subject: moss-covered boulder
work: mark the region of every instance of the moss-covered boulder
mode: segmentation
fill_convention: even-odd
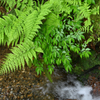
[[[80,59],[82,58],[80,58],[75,66],[73,70],[73,72],[76,76],[77,74],[79,79],[81,81],[87,80],[90,75],[94,76],[98,78],[100,75],[100,53],[96,53],[95,51],[91,51],[92,55],[88,58],[87,59],[85,58]]]

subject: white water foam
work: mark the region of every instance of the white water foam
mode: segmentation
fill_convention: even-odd
[[[69,75],[68,76],[66,81],[61,81],[50,83],[48,79],[47,82],[44,86],[38,88],[40,91],[41,89],[42,94],[45,95],[49,93],[51,93],[60,100],[65,100],[69,99],[67,100],[71,99],[69,100],[75,100],[73,99],[78,100],[100,100],[100,97],[93,97],[91,93],[92,89],[92,87],[88,86],[83,86],[81,82],[77,81],[75,76]]]
[[[74,100],[72,99],[79,100],[100,100],[100,97],[96,98],[98,97],[94,97],[91,95],[92,87],[88,86],[83,86],[80,82],[75,80],[75,77],[71,76],[68,76],[68,80],[65,82],[58,82],[54,90],[55,91],[54,94],[56,93],[57,96],[59,96],[59,100],[67,99],[71,99]]]

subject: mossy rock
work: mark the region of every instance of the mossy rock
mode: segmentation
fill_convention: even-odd
[[[73,73],[77,76],[79,77],[77,77],[78,79],[79,80],[83,83],[88,82],[85,80],[88,80],[89,76],[93,76],[97,78],[99,78],[100,74],[100,69],[99,71],[100,65],[100,54],[98,54],[94,51],[91,51],[92,54],[89,58],[85,59],[87,58],[82,58],[81,60],[81,57],[78,61],[78,62],[73,70]]]
[[[91,51],[92,55],[88,58],[82,58],[81,60],[81,57],[78,61],[78,62],[75,67],[73,71],[74,71],[74,73],[78,75],[84,73],[84,71],[88,70],[92,68],[97,65],[100,65],[100,54],[98,54],[94,51]]]

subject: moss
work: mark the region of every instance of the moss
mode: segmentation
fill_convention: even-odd
[[[100,65],[100,54],[98,54],[94,51],[91,51],[92,55],[88,58],[81,58],[83,59],[80,58],[74,69],[74,73],[76,74],[80,74],[89,69],[95,66],[96,65]]]

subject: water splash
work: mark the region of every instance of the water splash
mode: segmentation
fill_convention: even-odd
[[[70,75],[70,77],[69,75],[67,81],[63,82],[58,82],[58,83],[55,88],[54,90],[54,94],[57,96],[59,96],[59,100],[71,99],[74,100],[72,99],[79,100],[100,100],[100,97],[96,98],[98,97],[93,97],[91,93],[92,91],[92,87],[88,86],[83,86],[79,81],[75,80],[75,77]]]
[[[79,100],[100,100],[100,97],[97,98],[97,97],[92,96],[91,91],[92,91],[92,87],[88,86],[83,86],[81,82],[77,81],[77,77],[76,77],[73,75],[66,75],[63,70],[55,69],[55,72],[52,76],[52,77],[54,81],[53,83],[50,83],[48,79],[46,77],[44,84],[42,86],[38,86],[39,94],[41,91],[42,96],[44,96],[44,98],[47,94],[51,94],[52,95],[53,93],[54,97],[55,97],[59,100],[65,100],[69,99],[72,100],[70,99],[74,100],[72,99]]]

